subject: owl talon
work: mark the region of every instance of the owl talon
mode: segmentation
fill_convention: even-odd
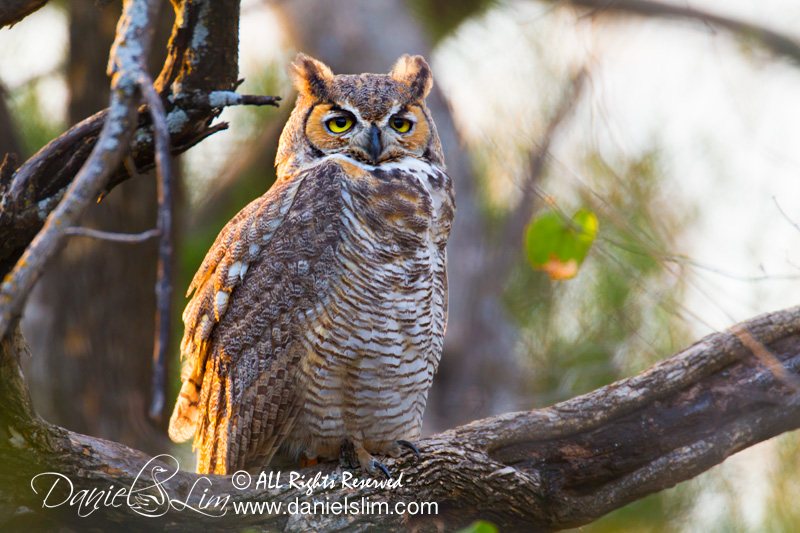
[[[381,463],[374,459],[373,458],[371,462],[371,466],[374,470],[376,468],[382,471],[390,481],[393,479],[388,469]]]
[[[402,440],[397,440],[396,443],[401,446],[408,449],[413,452],[417,459],[417,463],[421,463],[421,456],[419,451],[417,447],[412,443],[408,441]]]

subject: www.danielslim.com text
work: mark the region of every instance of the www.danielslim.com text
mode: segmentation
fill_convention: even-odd
[[[356,500],[350,500],[346,498],[342,501],[317,500],[303,501],[298,498],[287,503],[283,502],[231,502],[236,514],[245,515],[249,514],[268,515],[279,515],[283,514],[298,515],[346,515],[385,514],[434,515],[438,514],[438,502],[397,502],[391,506],[388,502],[375,502],[363,497]]]

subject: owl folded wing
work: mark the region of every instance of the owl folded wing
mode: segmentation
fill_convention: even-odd
[[[217,457],[219,450],[227,450],[227,422],[232,412],[233,387],[231,381],[230,365],[224,352],[212,346],[217,324],[224,319],[231,303],[250,266],[258,260],[292,205],[301,180],[291,182],[278,183],[264,195],[248,205],[223,228],[190,284],[187,296],[194,291],[194,295],[183,313],[185,331],[181,346],[181,353],[184,360],[181,391],[169,424],[169,435],[175,442],[182,442],[195,435],[195,447],[201,450],[201,460],[218,463],[217,469],[225,467],[226,460],[220,461]],[[218,357],[208,357],[214,352]]]

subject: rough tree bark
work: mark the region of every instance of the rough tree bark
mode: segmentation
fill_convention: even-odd
[[[74,201],[71,183],[93,145],[106,116],[116,117],[112,133],[122,140],[127,117],[134,116],[133,154],[137,165],[152,165],[152,135],[148,119],[130,108],[99,114],[59,138],[19,169],[0,168],[0,257],[5,271],[0,302],[0,527],[20,529],[45,518],[56,524],[80,527],[188,530],[204,525],[220,530],[239,530],[247,525],[290,531],[360,531],[376,528],[453,529],[483,517],[508,530],[552,530],[584,524],[627,503],[699,474],[741,449],[800,426],[800,307],[760,316],[705,339],[640,374],[546,409],[506,414],[478,421],[420,441],[421,462],[408,455],[385,462],[400,482],[395,488],[341,486],[346,475],[337,465],[325,464],[304,469],[305,477],[327,473],[334,483],[307,493],[284,482],[281,487],[240,487],[247,476],[200,476],[180,471],[168,455],[153,459],[124,445],[67,431],[42,420],[34,411],[18,360],[31,356],[15,319],[29,287],[15,282],[30,264],[41,265],[41,259],[32,256],[56,215],[58,201]],[[217,130],[210,123],[224,103],[247,100],[210,91],[235,88],[238,1],[186,0],[176,5],[179,12],[168,59],[157,86],[168,99],[173,145],[179,151]],[[234,502],[341,502],[345,499],[388,503],[435,502],[439,507],[436,516],[380,513],[335,515],[235,514]],[[108,190],[127,176],[119,171],[106,186]],[[63,241],[64,233],[49,237]],[[28,272],[28,280],[42,272]]]

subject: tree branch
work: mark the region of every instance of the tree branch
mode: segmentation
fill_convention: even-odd
[[[5,0],[0,3],[0,28],[13,25],[43,7],[49,0]]]
[[[688,7],[645,0],[549,0],[552,2],[590,9],[588,14],[592,16],[609,12],[617,12],[633,14],[648,17],[683,19],[700,22],[717,26],[741,37],[751,38],[773,54],[787,58],[796,63],[800,63],[800,44],[793,38],[765,27],[720,15]]]
[[[323,464],[300,471],[308,480],[318,473],[333,479],[332,486],[316,488],[311,495],[289,485],[289,472],[282,473],[281,488],[256,486],[256,473],[247,489],[236,489],[247,476],[201,476],[177,470],[175,459],[165,455],[154,459],[122,445],[74,433],[48,424],[35,415],[16,361],[27,350],[18,331],[3,342],[0,358],[0,475],[0,501],[28,511],[5,514],[11,526],[32,512],[72,526],[154,528],[188,531],[204,525],[227,531],[255,525],[264,530],[301,531],[360,531],[418,526],[423,530],[457,529],[480,517],[492,521],[503,530],[555,530],[585,524],[632,501],[700,474],[738,451],[786,431],[800,427],[800,396],[772,373],[742,341],[742,331],[771,353],[793,377],[800,371],[800,306],[754,318],[722,333],[714,334],[642,373],[546,409],[506,414],[474,422],[418,442],[423,459],[418,465],[411,454],[385,462],[401,485],[394,489],[366,487],[349,489],[342,486],[344,471],[337,465]],[[235,512],[234,502],[281,502],[285,511],[291,502],[346,502],[386,502],[392,510],[397,502],[437,502],[437,516],[377,513],[336,515],[322,513],[298,515]],[[52,506],[82,491],[108,491],[110,486],[151,495],[148,518],[121,497],[115,506],[101,504],[88,518],[78,517],[79,503]],[[56,483],[57,474],[34,476],[57,471],[73,483]]]
[[[140,0],[130,0],[125,3],[117,32],[117,38],[112,48],[108,72],[112,76],[110,105],[101,133],[86,162],[67,190],[63,199],[48,218],[44,226],[12,270],[5,278],[0,286],[0,338],[4,337],[13,322],[19,315],[27,296],[36,280],[41,276],[44,267],[63,246],[66,229],[76,224],[85,209],[101,192],[106,182],[125,154],[135,129],[134,122],[139,95],[138,88],[139,74],[143,71],[153,34],[150,23],[158,9],[159,2]],[[12,181],[11,188],[12,193],[19,186]]]
[[[276,105],[278,98],[230,93],[238,85],[237,72],[238,26],[239,3],[234,0],[187,0],[178,4],[168,58],[155,85],[166,104],[166,117],[172,154],[181,153],[209,135],[227,127],[223,122],[212,127],[211,123],[226,105]],[[8,185],[11,163],[3,166],[4,183],[0,183],[0,277],[5,276],[18,261],[55,207],[61,203],[78,172],[84,167],[99,169],[95,159],[92,167],[86,165],[90,153],[98,144],[103,126],[111,120],[119,124],[120,117],[108,117],[116,109],[135,110],[135,106],[119,106],[115,99],[115,106],[86,119],[46,146],[14,172]],[[0,337],[19,312],[21,304],[42,266],[62,242],[63,228],[74,225],[53,225],[48,229],[47,254],[38,256],[36,263],[24,262],[23,275],[15,274],[0,289]],[[127,139],[118,138],[120,150],[127,151],[133,125],[137,128],[130,146],[131,159],[137,169],[146,170],[154,166],[156,157],[153,123],[148,116],[148,107],[142,107],[136,116],[126,117],[131,127],[122,127]],[[99,191],[92,189],[81,190],[91,202],[130,176],[115,158],[106,161]]]
[[[507,216],[505,225],[499,239],[500,244],[489,272],[493,273],[492,277],[500,285],[507,280],[509,272],[514,264],[514,258],[518,256],[525,230],[534,212],[534,198],[538,192],[538,185],[544,174],[552,143],[556,135],[575,109],[581,99],[588,74],[587,68],[583,67],[572,77],[562,99],[551,116],[538,143],[530,152],[527,170],[520,185],[522,197],[514,210]]]
[[[71,236],[81,236],[113,242],[124,243],[138,244],[160,235],[160,231],[157,229],[148,230],[138,234],[125,234],[110,232],[84,227],[71,227],[66,229],[65,234]]]
[[[171,320],[173,245],[172,217],[173,211],[172,186],[172,169],[170,149],[170,136],[163,104],[149,76],[142,71],[139,81],[140,89],[149,109],[154,130],[155,152],[158,187],[158,207],[157,228],[160,235],[156,290],[156,320],[149,415],[152,420],[159,420],[162,416],[166,393],[167,354],[171,330]]]

